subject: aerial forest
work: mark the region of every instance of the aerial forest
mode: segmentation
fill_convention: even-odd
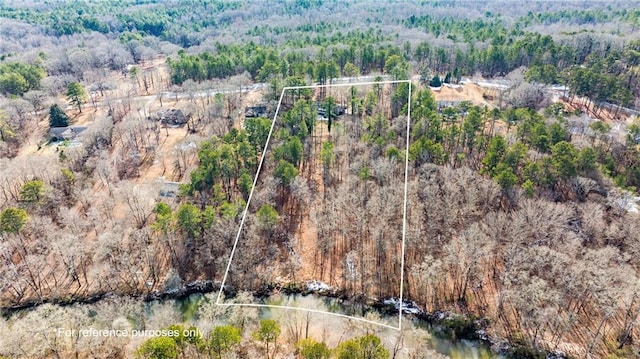
[[[275,0],[251,2],[226,0],[0,1],[0,358],[435,358],[455,355],[434,344],[437,336],[456,343],[470,341],[494,358],[640,358],[640,11],[634,1],[520,2]],[[295,298],[315,307],[365,318],[361,322],[300,312],[262,312],[254,307]],[[397,333],[374,325],[396,322],[399,314],[406,321]],[[105,335],[79,335],[88,328],[107,331]],[[411,310],[394,307],[401,295]],[[215,305],[217,291],[228,305]]]

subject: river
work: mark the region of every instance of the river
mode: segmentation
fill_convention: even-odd
[[[341,315],[351,315],[369,320],[370,322],[348,319],[334,315],[298,310],[288,310],[268,307],[260,308],[241,306],[215,306],[216,293],[202,294],[198,293],[179,299],[169,299],[146,302],[141,299],[112,296],[91,304],[77,304],[62,306],[47,304],[17,312],[9,317],[0,319],[0,356],[46,356],[53,349],[63,352],[70,350],[82,353],[102,345],[105,350],[122,350],[127,357],[133,357],[133,353],[146,339],[145,334],[181,322],[186,326],[195,325],[204,335],[215,325],[230,323],[249,326],[261,319],[273,318],[279,321],[282,328],[281,343],[287,343],[290,349],[297,338],[308,336],[334,347],[342,341],[357,336],[373,333],[380,337],[390,353],[396,352],[396,358],[437,358],[442,357],[479,359],[502,358],[478,342],[441,338],[434,334],[435,330],[424,321],[407,316],[403,317],[402,331],[374,324],[372,322],[398,327],[398,316],[382,315],[368,307],[361,305],[345,305],[335,299],[316,295],[274,295],[259,304],[276,305],[311,309],[315,311],[327,311]],[[81,332],[85,329],[113,331],[99,336],[94,332]],[[128,331],[128,335],[118,336],[114,330]],[[144,331],[145,335],[131,335]],[[282,357],[294,358],[290,355]]]
[[[306,324],[305,319],[311,322],[309,336],[327,343],[330,347],[334,347],[341,341],[356,335],[362,335],[372,332],[379,336],[391,351],[400,336],[405,344],[398,354],[397,358],[409,357],[409,352],[426,353],[432,351],[453,359],[504,359],[504,357],[493,352],[481,342],[465,340],[453,340],[435,334],[438,330],[425,321],[407,316],[403,316],[402,331],[396,330],[355,319],[350,319],[330,314],[322,314],[315,311],[324,311],[340,315],[346,315],[371,321],[392,327],[398,327],[398,316],[382,315],[370,307],[359,304],[345,305],[338,299],[316,295],[307,295],[275,295],[258,303],[268,305],[312,309],[312,313],[302,310],[281,309],[274,307],[262,307],[257,310],[259,319],[276,319],[282,323],[284,328],[288,324]],[[182,300],[178,306],[186,321],[197,319],[197,308],[203,303],[209,303],[216,300],[209,295],[196,294]]]

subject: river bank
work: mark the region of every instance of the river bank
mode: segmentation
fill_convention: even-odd
[[[206,317],[208,322],[220,322],[214,316],[203,314],[205,312],[216,313],[220,312],[215,305],[215,295],[220,287],[211,281],[196,281],[171,290],[131,296],[112,293],[104,293],[85,298],[69,298],[27,303],[16,306],[2,308],[3,319],[8,323],[44,306],[52,306],[70,310],[91,311],[105,303],[114,303],[123,302],[130,306],[141,305],[146,313],[153,313],[158,308],[168,306],[169,317],[181,322],[197,322]],[[507,343],[488,337],[485,330],[488,323],[480,319],[463,316],[448,312],[424,313],[412,302],[406,300],[403,304],[403,333],[410,333],[416,330],[424,331],[429,334],[416,341],[416,345],[425,345],[440,354],[456,358],[507,358],[524,353],[533,353],[523,348],[515,348]],[[399,303],[391,299],[376,301],[366,298],[349,299],[342,293],[319,285],[297,284],[284,287],[274,286],[266,286],[252,294],[254,303],[269,305],[281,305],[364,318],[371,318],[389,326],[397,326]],[[287,313],[287,311],[271,308],[261,308],[259,317],[268,317],[277,312]],[[225,296],[231,300],[238,294],[232,287],[225,291]],[[349,326],[358,326],[358,321],[331,318],[335,321],[347,322]],[[538,353],[534,358],[562,358],[549,354]],[[143,316],[135,322],[148,323],[150,319]]]

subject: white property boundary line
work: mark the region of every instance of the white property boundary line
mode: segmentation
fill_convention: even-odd
[[[272,308],[304,311],[313,313],[326,314],[368,323],[396,330],[401,330],[402,324],[404,277],[406,232],[407,206],[409,153],[410,133],[411,105],[412,85],[411,80],[397,80],[393,81],[380,81],[356,83],[334,84],[299,86],[283,87],[279,100],[265,144],[249,196],[246,203],[242,216],[241,221],[223,278],[220,287],[215,304],[219,306],[241,306],[261,308]],[[361,86],[381,84],[398,84],[405,83],[409,84],[408,93],[407,116],[407,134],[405,154],[405,173],[402,234],[401,255],[401,266],[400,281],[398,327],[391,326],[382,323],[347,315],[325,311],[288,306],[247,303],[222,303],[221,300],[223,291],[237,247],[246,218],[248,210],[267,151],[268,145],[273,132],[285,92],[289,90],[308,89],[334,87],[344,87]]]

